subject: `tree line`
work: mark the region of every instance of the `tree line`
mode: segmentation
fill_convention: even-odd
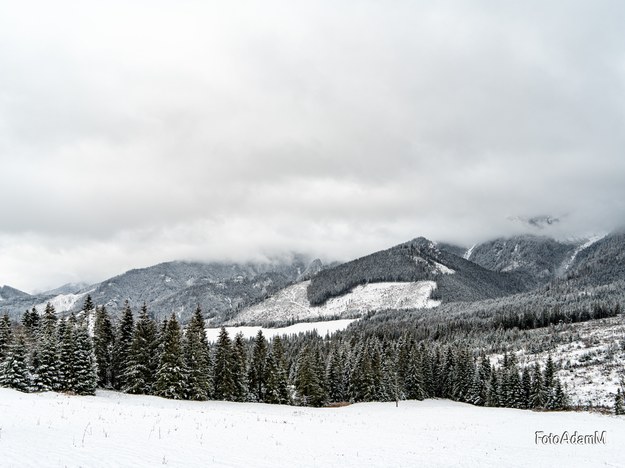
[[[23,391],[61,391],[91,396],[98,387],[134,394],[155,395],[172,399],[244,401],[319,406],[343,402],[396,401],[407,399],[443,398],[484,406],[559,410],[568,408],[568,397],[557,376],[554,362],[550,357],[544,366],[521,367],[513,353],[504,353],[501,364],[493,365],[487,356],[465,346],[418,342],[406,333],[396,340],[379,339],[373,336],[340,335],[332,338],[310,333],[294,337],[276,337],[268,342],[261,330],[252,340],[246,340],[240,332],[233,339],[223,327],[215,343],[208,344],[202,312],[198,306],[187,326],[182,327],[175,315],[157,324],[144,304],[136,318],[127,303],[116,321],[112,320],[105,307],[95,307],[88,296],[81,314],[60,318],[49,303],[41,316],[35,308],[25,313],[20,326],[12,324],[7,315],[0,320],[0,385]]]

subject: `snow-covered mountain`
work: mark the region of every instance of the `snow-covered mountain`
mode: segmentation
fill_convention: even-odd
[[[583,243],[578,241],[563,242],[545,236],[524,235],[508,238],[499,238],[473,246],[464,254],[465,258],[487,269],[500,272],[516,272],[522,274],[530,287],[538,285],[549,281],[556,277],[573,254]]]
[[[30,297],[29,294],[19,290],[6,285],[0,287],[0,301],[10,301],[10,300],[26,298]]]

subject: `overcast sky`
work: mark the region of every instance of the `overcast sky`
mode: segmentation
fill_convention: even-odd
[[[174,259],[253,260],[295,251],[331,259],[348,259],[422,235],[465,245],[524,229],[523,223],[509,219],[547,214],[563,218],[554,228],[538,232],[569,236],[609,230],[625,220],[625,4],[621,1],[338,1],[105,1],[0,1],[0,282],[31,292],[73,281],[99,281],[132,268]]]

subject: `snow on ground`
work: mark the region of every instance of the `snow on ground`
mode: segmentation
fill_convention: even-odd
[[[435,264],[436,271],[442,274],[454,274],[455,272],[456,271],[444,265],[437,262],[434,262]]]
[[[78,397],[53,393],[25,394],[0,388],[0,466],[7,468],[18,467],[196,467],[217,466],[240,467],[412,467],[417,466],[440,467],[454,466],[471,467],[550,467],[555,466],[578,467],[623,466],[622,442],[625,437],[625,418],[585,413],[544,413],[498,408],[480,408],[444,400],[435,400],[400,402],[398,409],[394,403],[365,403],[339,408],[309,408],[249,403],[209,402],[183,402],[103,391],[95,397]],[[604,445],[536,445],[536,430],[560,435],[565,432],[583,434],[604,433]]]
[[[60,294],[45,302],[37,305],[36,308],[41,312],[44,310],[48,302],[53,305],[57,313],[61,312],[65,312],[73,309],[77,302],[81,300],[86,297],[87,293],[81,293],[79,294]]]
[[[225,327],[228,332],[230,337],[234,337],[237,333],[241,332],[245,338],[251,338],[256,336],[259,330],[263,331],[264,336],[268,339],[278,336],[298,334],[316,330],[320,336],[330,335],[345,328],[357,319],[342,319],[316,322],[302,322],[290,326],[277,328],[266,328],[259,326],[249,326]],[[209,342],[216,342],[221,328],[206,328],[206,334]]]
[[[320,306],[310,306],[307,297],[306,291],[310,281],[305,281],[285,288],[262,302],[245,309],[227,323],[231,325],[242,323],[256,323],[298,321],[317,318],[361,315],[370,311],[388,309],[404,309],[436,307],[441,303],[430,299],[431,293],[436,287],[436,283],[432,281],[406,282],[392,282],[372,283],[355,287],[352,291],[341,296],[330,299]]]
[[[607,406],[612,407],[620,379],[625,378],[625,314],[616,317],[536,330],[535,333],[545,334],[541,339],[546,342],[558,343],[545,352],[533,353],[526,350],[516,353],[520,362],[525,364],[537,362],[544,366],[549,353],[560,368],[558,374],[571,397],[571,404],[584,406],[591,402],[596,406]],[[501,354],[490,357],[493,363],[502,358]]]

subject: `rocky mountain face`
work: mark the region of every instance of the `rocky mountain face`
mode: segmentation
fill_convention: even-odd
[[[0,288],[0,301],[10,301],[16,299],[22,299],[30,297],[29,294],[6,285],[1,287]]]
[[[562,270],[563,266],[581,244],[580,242],[562,242],[545,236],[524,235],[507,238],[501,238],[479,244],[468,250],[465,258],[489,270],[500,272],[516,272],[523,276],[527,288],[531,288],[547,282],[555,278]]]

